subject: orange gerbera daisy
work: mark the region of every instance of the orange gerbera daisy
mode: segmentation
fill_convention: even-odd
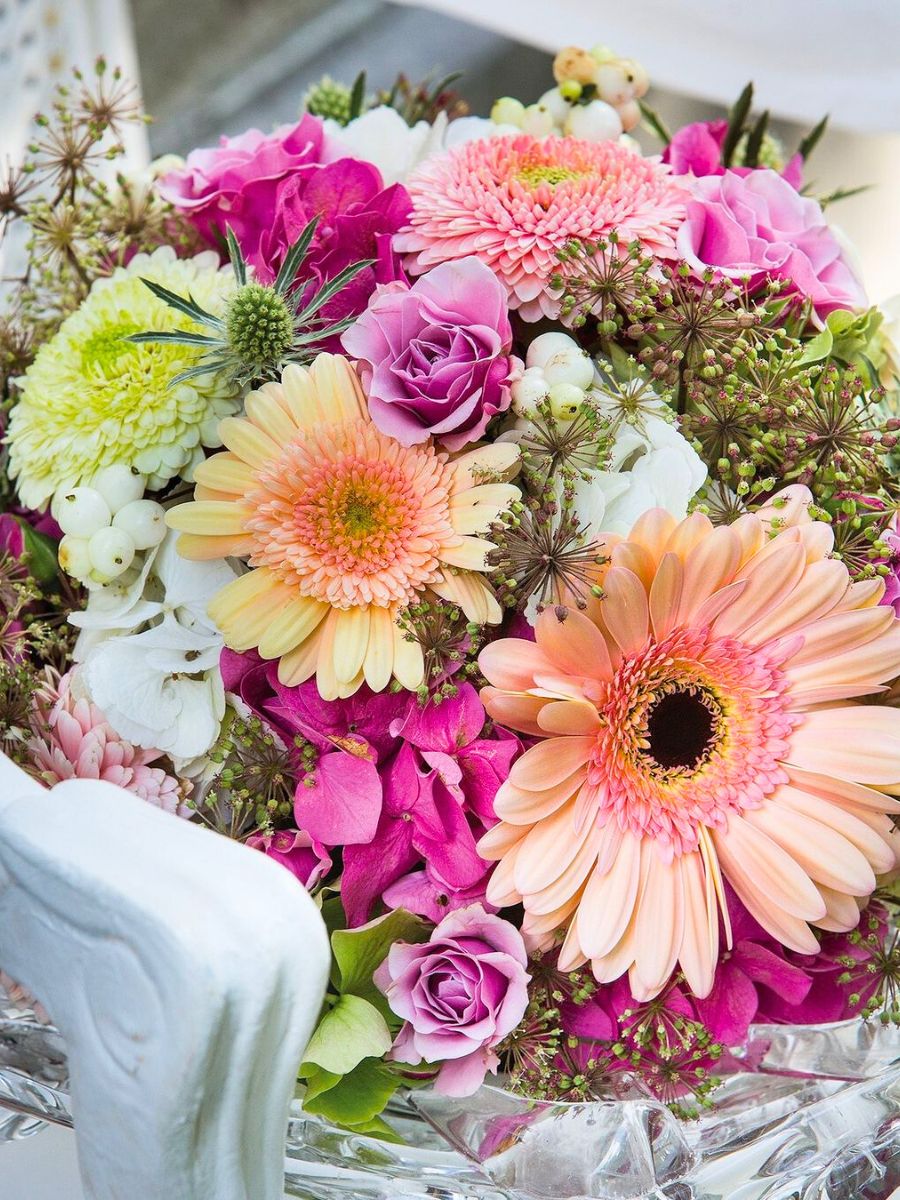
[[[397,621],[398,614],[425,589],[460,606],[471,621],[498,623],[502,609],[481,574],[491,543],[479,536],[519,494],[514,484],[484,481],[514,472],[517,452],[502,444],[480,447],[452,461],[429,446],[404,447],[371,424],[359,379],[347,359],[322,353],[307,370],[290,364],[279,383],[269,383],[246,398],[246,416],[223,420],[219,431],[227,449],[197,467],[195,501],[171,509],[168,524],[182,532],[178,547],[186,558],[205,559],[234,556],[247,559],[251,570],[220,591],[208,608],[230,648],[241,651],[256,647],[263,658],[279,660],[279,679],[290,686],[315,676],[323,699],[350,696],[364,681],[378,692],[394,678],[411,690],[423,682],[421,646],[406,639]]]
[[[535,643],[505,638],[485,647],[479,664],[492,685],[481,693],[488,712],[500,723],[544,739],[518,759],[494,801],[500,822],[478,845],[483,857],[500,860],[488,887],[488,900],[500,906],[521,902],[527,912],[523,930],[534,947],[547,948],[566,930],[558,966],[567,971],[589,960],[598,981],[610,981],[627,972],[636,998],[656,996],[679,964],[696,995],[709,994],[718,954],[720,909],[730,939],[723,875],[755,918],[786,947],[812,954],[819,946],[810,925],[844,931],[858,924],[859,903],[894,864],[891,816],[900,806],[888,793],[900,794],[900,711],[851,703],[900,673],[900,624],[890,607],[878,606],[881,581],[851,583],[845,565],[828,557],[834,543],[829,525],[808,518],[806,489],[795,488],[778,498],[768,511],[717,529],[699,512],[679,523],[662,509],[643,515],[626,539],[606,535],[601,548],[609,560],[598,572],[603,595],[585,610],[547,608],[537,620]]]

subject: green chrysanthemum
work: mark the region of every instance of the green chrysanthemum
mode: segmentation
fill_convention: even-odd
[[[191,297],[209,311],[222,314],[236,286],[232,269],[219,269],[217,256],[210,251],[179,261],[170,247],[162,247],[150,255],[139,255],[107,279],[98,280],[83,303],[41,349],[23,379],[21,396],[9,424],[10,470],[24,505],[41,508],[59,486],[86,482],[100,467],[122,462],[149,476],[149,487],[158,488],[188,467],[200,446],[220,446],[217,431],[219,420],[239,409],[239,387],[226,373],[212,371],[172,385],[173,377],[196,366],[204,347],[169,343],[135,344],[129,336],[145,329],[196,331],[195,323],[154,295],[141,280],[146,279]]]

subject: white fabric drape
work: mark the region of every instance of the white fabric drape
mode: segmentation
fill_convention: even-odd
[[[601,42],[642,61],[654,83],[678,92],[728,104],[748,79],[753,79],[766,106],[779,116],[813,124],[827,111],[834,127],[870,132],[900,131],[900,2],[894,0],[698,0],[394,0],[398,3],[434,9],[552,52],[568,43],[588,47]]]

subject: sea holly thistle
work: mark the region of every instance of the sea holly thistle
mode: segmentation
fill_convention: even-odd
[[[171,331],[149,331],[132,334],[128,340],[137,343],[171,343],[205,348],[203,356],[195,366],[173,377],[171,386],[204,374],[221,372],[242,390],[256,382],[277,379],[288,363],[306,364],[321,351],[324,342],[345,330],[356,319],[352,315],[333,322],[321,314],[330,301],[362,271],[373,264],[371,259],[357,261],[315,290],[298,278],[320,219],[314,216],[290,248],[271,287],[249,279],[247,263],[231,227],[226,230],[227,248],[238,286],[222,317],[207,312],[191,296],[183,297],[149,279],[142,280],[153,294],[209,332]]]

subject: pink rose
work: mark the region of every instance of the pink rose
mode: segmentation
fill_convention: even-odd
[[[695,176],[722,175],[726,169],[722,162],[722,150],[728,130],[728,122],[724,120],[690,123],[675,133],[662,155],[662,161],[670,164],[673,175],[691,174]],[[794,154],[784,167],[781,174],[798,191],[802,182],[803,160],[801,154]],[[747,174],[759,168],[731,167],[739,174]]]
[[[677,235],[676,250],[699,277],[710,266],[719,274],[737,280],[750,276],[751,285],[771,276],[791,282],[789,293],[811,300],[818,319],[837,309],[857,310],[866,306],[865,292],[842,254],[841,248],[826,222],[820,205],[811,198],[803,197],[773,170],[759,169],[745,175],[732,171],[691,180],[692,199],[687,203],[687,216]]]
[[[323,123],[305,114],[295,126],[280,126],[269,137],[254,128],[235,138],[221,137],[218,147],[200,148],[189,153],[184,167],[164,176],[158,183],[161,195],[189,217],[192,223],[211,245],[216,246],[227,225],[231,226],[243,248],[245,236],[258,243],[260,230],[269,226],[273,217],[278,185],[301,167],[320,162],[323,145]]]
[[[480,438],[492,417],[510,407],[510,383],[520,365],[511,355],[512,339],[505,287],[486,265],[473,256],[439,266],[408,288],[396,284],[378,291],[367,309],[341,339],[344,349],[358,360],[374,424],[406,446],[423,442],[432,436],[453,452]]]
[[[253,834],[247,840],[247,845],[264,853],[289,870],[305,888],[312,888],[332,866],[332,861],[326,850],[312,839],[309,834],[298,830],[281,830],[268,834]]]
[[[429,942],[417,945],[395,943],[374,977],[393,1011],[406,1022],[396,1038],[391,1054],[395,1061],[413,1064],[442,1063],[435,1086],[444,1095],[465,1096],[476,1092],[488,1070],[495,1072],[500,1061],[494,1049],[523,1019],[528,1002],[527,954],[521,934],[513,925],[475,905],[450,913],[433,932]]]

